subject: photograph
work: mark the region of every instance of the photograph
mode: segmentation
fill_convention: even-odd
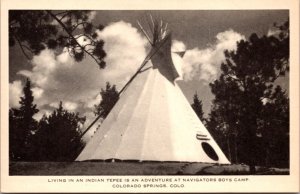
[[[299,140],[299,128],[294,129],[291,120],[292,100],[299,99],[292,96],[295,85],[291,86],[297,72],[292,70],[296,64],[291,64],[291,48],[290,29],[296,27],[291,25],[291,9],[163,9],[105,9],[97,6],[93,8],[43,9],[7,9],[7,20],[1,26],[1,32],[6,29],[6,42],[1,41],[6,47],[7,64],[1,62],[1,70],[6,65],[7,79],[1,79],[1,91],[5,81],[7,94],[6,103],[1,95],[1,120],[6,120],[6,151],[0,153],[6,157],[7,178],[29,181],[31,177],[39,179],[51,187],[47,192],[58,191],[58,185],[76,185],[84,191],[84,185],[93,185],[92,191],[104,192],[153,191],[163,192],[196,191],[197,187],[189,190],[189,185],[222,184],[250,184],[252,179],[269,178],[286,180],[295,176],[294,182],[299,180],[299,168],[292,166],[294,155],[291,141]],[[109,185],[107,189],[93,188],[102,184]],[[293,191],[298,188],[292,180]],[[32,191],[45,191],[38,187]],[[0,127],[2,136],[5,127]]]

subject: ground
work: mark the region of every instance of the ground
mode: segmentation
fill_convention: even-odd
[[[167,162],[110,162],[95,161],[91,162],[10,162],[9,169],[9,174],[12,175],[245,175],[249,174],[249,167],[243,164],[233,165],[221,165],[202,163]],[[289,169],[268,168],[262,167],[257,167],[257,175],[289,175]]]

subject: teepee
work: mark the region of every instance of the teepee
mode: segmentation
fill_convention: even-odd
[[[93,136],[76,160],[76,161],[95,160],[106,160],[111,159],[145,161],[170,161],[214,163],[229,164],[228,160],[193,110],[178,86],[174,80],[179,76],[173,63],[171,55],[171,34],[167,32],[166,25],[158,25],[153,23],[153,35],[152,42],[141,26],[141,28],[152,46],[151,50],[138,71],[123,89],[119,100],[103,122],[94,122],[92,128],[98,128]]]

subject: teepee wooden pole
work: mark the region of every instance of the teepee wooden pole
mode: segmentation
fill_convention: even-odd
[[[152,35],[153,35],[154,31],[154,28],[153,23],[151,26],[150,21],[149,19],[146,19],[148,26]],[[152,38],[153,38],[153,37],[152,36]]]
[[[143,28],[141,24],[137,21],[138,24],[140,28],[148,40],[151,45],[153,45],[153,44],[150,39],[148,35],[144,29]]]
[[[154,28],[155,26],[153,18],[151,14],[149,14],[151,21],[153,30],[154,32]]]

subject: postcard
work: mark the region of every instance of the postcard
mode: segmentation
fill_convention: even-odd
[[[145,193],[236,192],[299,192],[299,4],[296,0],[258,1],[222,0],[201,1],[192,0],[128,1],[112,0],[71,1],[3,0],[1,4],[1,191],[18,193],[29,192],[87,192],[108,193],[141,192]]]

